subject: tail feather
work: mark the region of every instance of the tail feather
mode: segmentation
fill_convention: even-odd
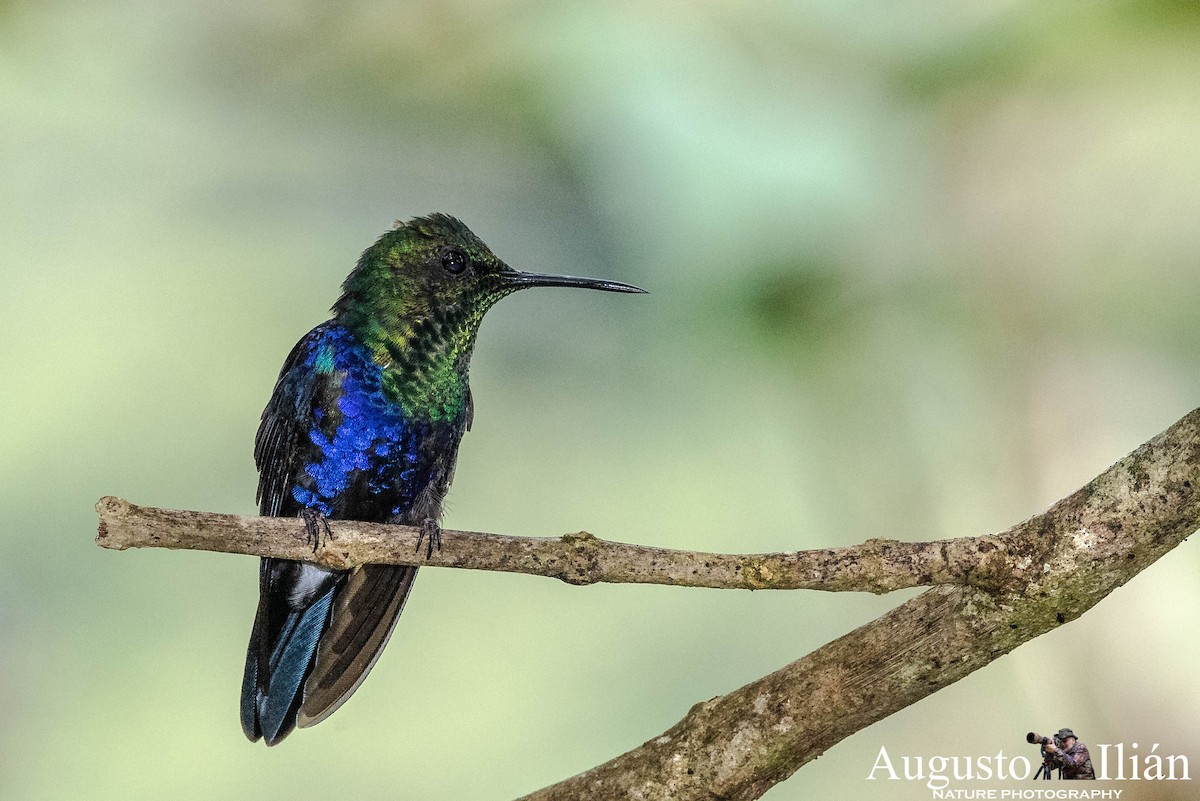
[[[301,702],[301,687],[311,668],[321,634],[328,625],[329,611],[334,593],[331,589],[302,611],[289,613],[266,660],[262,659],[263,651],[270,646],[263,635],[266,629],[256,622],[247,656],[241,702],[242,729],[252,741],[262,736],[268,745],[273,745],[284,738],[294,728],[296,712]]]
[[[300,689],[311,668],[321,635],[328,623],[328,613],[334,591],[330,590],[302,613],[289,615],[289,625],[271,657],[272,668],[267,689],[258,691],[257,706],[258,721],[268,745],[273,745],[287,735],[294,728],[296,713],[302,700]]]
[[[263,731],[258,719],[256,706],[257,696],[257,669],[258,661],[256,653],[260,627],[257,614],[247,653],[240,700],[240,719],[244,734],[251,742],[255,742],[262,737]]]
[[[311,726],[329,716],[354,692],[377,660],[401,612],[415,577],[416,568],[370,565],[342,574],[330,574],[332,581],[298,603],[288,595],[298,589],[294,574],[285,574],[286,568],[300,565],[264,559],[259,604],[247,654],[241,701],[241,722],[246,736],[253,742],[261,737],[272,746],[297,727]],[[293,575],[293,580],[282,580],[284,575]]]

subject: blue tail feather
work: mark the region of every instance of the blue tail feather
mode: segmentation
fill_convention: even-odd
[[[335,589],[331,588],[304,609],[288,612],[274,637],[267,630],[265,610],[260,606],[248,650],[241,699],[241,714],[243,729],[251,741],[263,737],[267,745],[273,745],[288,735],[295,726],[305,680],[311,671],[321,636],[329,626],[329,614]],[[272,649],[265,660],[261,650],[268,647]]]

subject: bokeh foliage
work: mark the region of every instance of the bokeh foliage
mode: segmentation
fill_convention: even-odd
[[[0,7],[0,235],[5,305],[0,320],[0,491],[5,549],[0,594],[0,797],[21,799],[288,798],[300,793],[365,798],[507,798],[588,767],[663,730],[698,700],[735,688],[879,614],[897,598],[570,586],[527,577],[425,570],[388,652],[356,697],[332,719],[268,752],[239,735],[235,705],[256,591],[254,560],[208,554],[104,553],[92,545],[94,499],[113,493],[147,504],[237,512],[254,510],[250,450],[258,415],[290,344],[323,317],[355,255],[394,219],[440,209],[460,216],[514,267],[608,276],[647,286],[648,299],[546,291],[504,301],[486,322],[474,367],[476,426],[464,443],[447,525],[544,536],[584,528],[613,539],[699,549],[778,550],[855,542],[870,536],[937,537],[996,531],[1049,505],[1199,403],[1200,13],[1188,2],[773,3],[275,2],[255,4],[9,2]],[[1091,742],[1162,742],[1164,752],[1200,754],[1196,555],[1185,545],[1082,619],[841,744],[767,798],[928,798],[923,786],[862,781],[882,743],[894,753],[991,753],[1024,749],[1023,732],[1072,726]],[[1171,797],[1166,786],[1139,788],[1139,798]]]

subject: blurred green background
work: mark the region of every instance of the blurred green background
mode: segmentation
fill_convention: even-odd
[[[905,597],[564,585],[545,578],[425,570],[386,654],[357,695],[329,721],[270,750],[245,742],[236,719],[242,661],[257,596],[255,560],[218,554],[102,551],[93,544],[95,499],[113,493],[147,505],[246,513],[255,510],[251,441],[283,356],[325,314],[356,255],[395,219],[438,210],[458,215],[513,266],[635,281],[653,292],[644,299],[546,290],[506,300],[488,316],[474,361],[475,427],[463,444],[446,526],[544,536],[585,528],[610,539],[685,548],[752,551],[991,533],[1041,510],[1200,403],[1200,10],[1186,2],[594,3],[33,2],[0,3],[0,258],[2,262],[0,466],[0,798],[21,799],[506,799],[585,769],[659,734],[697,701],[737,688],[880,614]],[[768,794],[767,798],[929,798],[923,784],[863,781],[882,744],[894,755],[1028,753],[1024,732],[1073,726],[1087,743],[1140,741],[1200,762],[1197,546],[1188,542],[1080,619],[842,743]],[[1134,798],[1193,797],[1192,784],[1139,785]]]

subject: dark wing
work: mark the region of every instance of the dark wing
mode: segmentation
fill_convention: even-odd
[[[264,735],[269,745],[278,742],[292,729],[300,702],[300,689],[311,670],[321,634],[328,625],[334,592],[342,574],[302,563],[263,558],[260,569],[260,597],[246,658],[241,701],[241,718],[244,731],[252,741]],[[292,496],[293,485],[312,453],[308,434],[316,422],[317,408],[330,401],[331,373],[314,370],[310,357],[326,338],[324,327],[317,327],[297,343],[285,361],[259,427],[254,453],[260,476],[257,496],[262,515],[295,515],[302,507]]]
[[[296,515],[300,508],[291,495],[294,482],[307,457],[303,451],[310,447],[308,432],[313,428],[316,405],[329,390],[330,374],[322,374],[304,364],[319,345],[325,332],[319,326],[299,341],[289,354],[282,368],[271,398],[264,410],[255,442],[254,456],[259,472],[257,498],[262,516]]]
[[[328,628],[322,635],[312,670],[304,686],[303,699],[298,711],[297,726],[302,728],[315,725],[333,713],[360,685],[381,654],[403,609],[417,572],[415,567],[383,565],[365,565],[353,570],[335,592]]]

